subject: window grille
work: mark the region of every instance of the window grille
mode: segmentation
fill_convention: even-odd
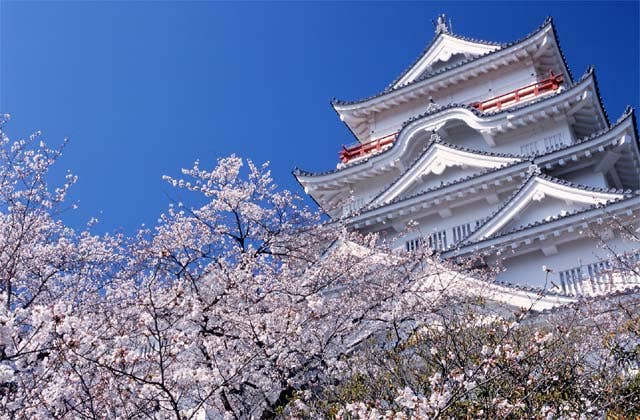
[[[469,236],[472,230],[471,227],[471,223],[467,223],[465,224],[459,225],[454,227],[453,230],[453,238],[454,242],[458,242]]]
[[[359,198],[353,199],[347,202],[343,207],[343,216],[348,216],[356,212],[362,208],[366,203],[366,200],[368,200],[368,198],[361,197]]]
[[[538,143],[539,142],[535,141],[520,146],[520,150],[522,155],[535,155],[539,154]]]
[[[453,242],[456,243],[468,237],[486,221],[486,217],[475,221],[459,225],[452,228],[453,236]]]
[[[421,248],[422,242],[422,238],[415,238],[409,240],[405,242],[405,247],[407,252],[410,252],[415,251],[420,248]]]
[[[572,268],[559,272],[560,286],[564,294],[580,295],[586,293],[585,286],[589,285],[594,293],[602,289],[611,282],[611,263],[608,261],[597,261],[592,263]]]
[[[546,152],[550,152],[556,150],[557,150],[564,146],[564,144],[562,138],[562,133],[557,133],[550,136],[544,138],[543,141],[545,149]]]
[[[440,251],[444,250],[448,248],[446,230],[442,230],[444,231],[439,231],[432,234],[427,237],[427,243],[428,247],[436,251]]]

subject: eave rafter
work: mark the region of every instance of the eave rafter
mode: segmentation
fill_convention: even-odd
[[[552,178],[541,175],[537,167],[532,165],[531,175],[518,191],[486,222],[467,238],[466,242],[471,243],[489,238],[498,232],[511,221],[518,216],[528,206],[533,202],[540,202],[549,196],[557,199],[591,206],[600,205],[619,200],[625,197],[623,193],[607,191],[575,185]]]
[[[453,146],[437,141],[432,141],[423,153],[411,167],[385,190],[372,202],[372,206],[390,202],[418,182],[425,176],[430,174],[441,175],[448,167],[470,167],[478,169],[495,169],[521,161],[520,158],[501,155],[495,155],[484,153],[478,153],[468,150],[462,150]]]
[[[524,121],[528,124],[537,122],[543,119],[566,114],[562,110],[581,109],[574,106],[581,101],[586,101],[599,108],[601,104],[597,98],[594,73],[590,71],[575,85],[559,93],[514,108],[488,114],[481,113],[473,108],[454,104],[429,112],[406,123],[398,134],[397,139],[391,147],[378,154],[365,158],[350,165],[340,165],[337,169],[325,173],[315,174],[299,170],[294,170],[294,175],[303,187],[306,192],[313,195],[316,191],[327,190],[335,188],[344,188],[360,179],[375,177],[390,171],[395,171],[399,174],[405,170],[405,157],[409,150],[409,146],[417,137],[424,136],[425,132],[432,132],[440,129],[451,119],[461,120],[471,127],[482,133],[486,140],[493,142],[494,136],[517,128],[516,122]],[[606,134],[608,127],[603,115],[599,119],[604,127],[599,133]],[[562,163],[546,161],[542,165],[549,170],[548,165],[557,165]],[[632,116],[633,112],[630,108],[623,117]],[[595,151],[585,150],[584,156],[588,156]]]
[[[623,217],[636,218],[640,215],[640,190],[634,193],[626,192],[624,198],[612,203],[602,206],[595,206],[563,216],[559,215],[547,220],[535,223],[516,230],[473,242],[467,241],[441,255],[445,258],[464,258],[470,255],[478,256],[501,255],[499,256],[519,255],[538,250],[543,250],[550,239],[554,245],[570,242],[589,233],[591,229],[606,225],[610,219]]]
[[[521,40],[502,48],[497,48],[490,52],[447,69],[444,71],[418,78],[410,82],[402,84],[395,83],[393,88],[371,98],[351,103],[333,101],[332,105],[342,121],[346,123],[360,141],[365,141],[369,131],[370,117],[384,109],[413,100],[419,97],[427,97],[437,91],[466,80],[495,71],[500,67],[507,66],[516,61],[535,61],[534,55],[553,57],[553,61],[559,61],[551,66],[564,75],[566,81],[571,81],[571,75],[565,63],[556,38],[553,26],[550,20],[535,32]],[[413,67],[420,65],[420,60]]]

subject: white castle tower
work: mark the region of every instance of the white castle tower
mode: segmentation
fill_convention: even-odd
[[[410,252],[419,247],[430,247],[446,259],[474,258],[483,264],[501,264],[505,269],[497,280],[521,286],[547,288],[566,295],[594,295],[638,283],[638,277],[620,267],[638,269],[640,243],[632,237],[640,235],[640,154],[634,111],[629,107],[615,123],[610,122],[601,100],[593,68],[575,81],[567,66],[551,19],[519,41],[503,44],[476,40],[453,34],[444,14],[438,18],[435,36],[418,59],[381,93],[358,101],[333,101],[332,106],[359,142],[355,146],[343,147],[337,168],[320,174],[294,169],[296,179],[333,220],[343,218],[351,228],[364,232],[378,232],[398,247]],[[407,228],[409,221],[418,226],[410,232]],[[543,273],[543,265],[553,271]]]

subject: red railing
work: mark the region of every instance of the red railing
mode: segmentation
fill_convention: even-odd
[[[502,109],[505,106],[514,104],[526,99],[533,98],[545,93],[557,90],[563,82],[563,75],[555,75],[551,71],[549,77],[540,81],[490,99],[480,102],[472,103],[471,106],[483,112]],[[341,162],[346,163],[352,160],[366,155],[374,151],[380,151],[383,147],[392,143],[395,141],[398,133],[394,133],[371,141],[353,146],[343,146],[339,154]]]
[[[380,151],[383,147],[392,143],[396,140],[397,132],[368,142],[349,147],[343,145],[340,154],[340,158],[341,162],[346,163],[354,159],[368,154],[374,151]]]
[[[482,102],[477,102],[470,105],[483,112],[495,110],[500,110],[503,106],[510,105],[520,102],[521,100],[528,99],[532,97],[536,97],[541,94],[556,90],[563,81],[563,75],[555,75],[550,71],[550,76],[547,78],[533,84],[517,89],[513,91],[490,99]]]

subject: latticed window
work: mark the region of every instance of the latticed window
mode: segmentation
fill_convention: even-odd
[[[454,242],[458,242],[464,239],[470,235],[472,231],[472,223],[467,223],[465,224],[459,225],[454,227],[453,230],[453,238]]]
[[[537,155],[539,152],[538,146],[538,142],[534,141],[520,146],[520,150],[522,155]]]
[[[415,238],[409,240],[405,242],[405,247],[408,252],[414,251],[420,248],[422,244],[422,238]]]
[[[589,287],[594,293],[611,281],[611,263],[608,261],[597,261],[592,263],[572,268],[559,272],[560,286],[563,293],[579,295],[589,292],[584,288]]]
[[[448,245],[447,242],[447,238],[446,231],[442,230],[432,234],[427,237],[427,243],[428,247],[434,250],[439,251],[447,249]]]
[[[564,144],[562,140],[562,134],[560,133],[556,133],[556,134],[546,137],[543,139],[544,147],[546,152],[550,152],[556,150],[557,150],[564,146]]]
[[[466,238],[483,224],[486,218],[482,218],[484,219],[479,219],[474,222],[470,222],[453,227],[452,231],[453,233],[453,238],[454,244]]]

